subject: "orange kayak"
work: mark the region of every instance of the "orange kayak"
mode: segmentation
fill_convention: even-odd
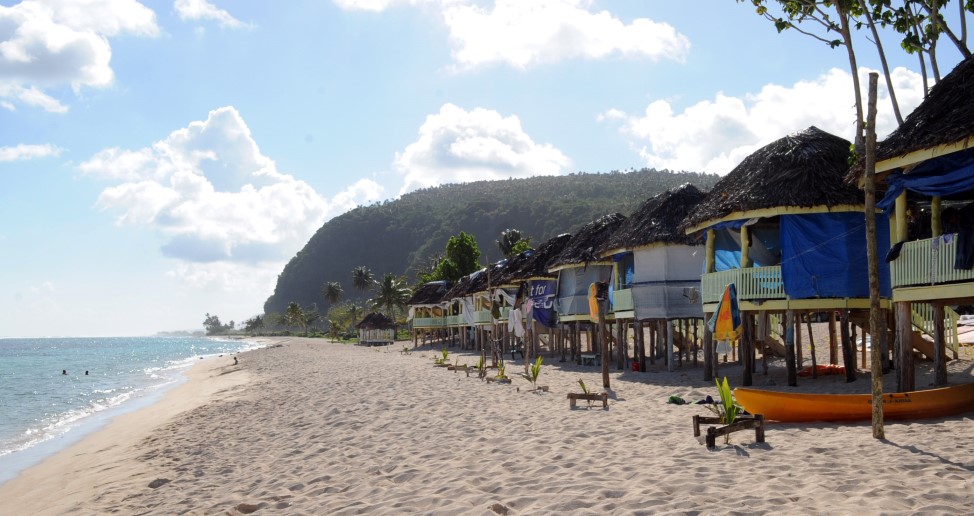
[[[872,413],[872,398],[870,394],[808,394],[768,391],[745,388],[736,388],[733,393],[737,403],[751,414],[763,414],[766,419],[784,422],[842,421],[870,420]],[[974,383],[912,392],[883,394],[884,419],[913,419],[943,417],[974,410]]]

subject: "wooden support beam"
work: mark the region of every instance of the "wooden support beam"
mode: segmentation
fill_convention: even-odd
[[[941,303],[933,303],[934,333],[934,387],[942,387],[947,385],[946,349],[945,342],[944,315],[944,305]]]
[[[667,370],[671,372],[674,370],[673,349],[674,342],[673,341],[673,325],[672,321],[667,320],[665,329],[666,333],[666,348]]]
[[[841,318],[840,325],[840,329],[842,349],[846,378],[846,382],[851,382],[856,380],[855,349],[851,337],[849,329],[848,309],[842,309],[840,313]]]
[[[785,356],[787,371],[787,380],[789,386],[797,386],[797,371],[795,351],[795,310],[787,310],[786,314],[785,329]]]
[[[911,302],[895,302],[896,310],[896,314],[897,338],[899,347],[898,352],[898,379],[897,392],[907,392],[915,390],[915,380],[913,354],[912,337]]]
[[[714,355],[714,350],[713,335],[708,326],[704,322],[703,347],[704,355],[703,380],[709,382],[714,380],[714,364],[715,360]],[[704,313],[705,321],[709,320],[711,314]]]

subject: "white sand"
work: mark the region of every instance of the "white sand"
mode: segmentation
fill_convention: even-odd
[[[433,349],[400,356],[401,345],[373,349],[291,338],[282,345],[242,354],[239,367],[229,366],[225,358],[196,367],[189,382],[152,407],[117,419],[110,426],[0,487],[0,514],[118,513],[123,514],[267,514],[458,514],[528,514],[785,513],[789,514],[974,513],[971,415],[919,422],[886,424],[887,441],[872,440],[869,424],[771,424],[765,444],[754,443],[754,432],[735,433],[730,444],[711,452],[692,436],[691,415],[709,413],[702,407],[665,404],[671,394],[694,400],[716,392],[697,367],[675,372],[613,372],[610,408],[569,410],[566,392],[577,392],[580,377],[593,389],[602,386],[598,368],[565,366],[549,356],[539,383],[550,386],[550,393],[527,392],[528,381],[516,377],[512,385],[491,384],[432,365]],[[868,391],[868,375],[851,385],[834,377],[800,380],[803,390]],[[970,381],[971,361],[954,362],[952,380]],[[720,372],[739,384],[740,368],[726,365]],[[785,376],[778,362],[770,376],[780,389]],[[461,362],[476,363],[472,354],[461,354]],[[158,487],[149,487],[157,479],[169,480]],[[755,383],[761,385],[769,379],[758,374]],[[509,364],[512,377],[522,368]]]

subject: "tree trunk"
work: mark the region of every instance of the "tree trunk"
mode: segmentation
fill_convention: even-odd
[[[871,73],[869,77],[869,85],[865,148],[865,212],[868,276],[870,301],[869,324],[869,332],[871,336],[871,362],[872,420],[872,434],[875,439],[884,439],[882,362],[879,332],[884,330],[881,321],[878,251],[876,235],[875,210],[875,131],[877,84],[877,74]]]

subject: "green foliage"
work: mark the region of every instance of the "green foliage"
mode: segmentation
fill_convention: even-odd
[[[330,304],[337,304],[342,298],[344,293],[343,288],[339,282],[326,282],[322,288],[322,295],[328,300]]]
[[[525,237],[518,229],[504,229],[496,243],[501,253],[504,257],[509,259],[526,250],[531,249],[529,237]]]
[[[506,366],[502,358],[498,363],[498,372],[496,376],[497,379],[506,379],[508,378],[505,373]]]
[[[409,275],[412,283],[424,270],[429,272],[431,259],[442,254],[449,239],[463,230],[482,249],[494,248],[494,242],[502,230],[515,226],[535,242],[542,242],[562,233],[571,232],[609,212],[630,213],[646,199],[673,187],[689,182],[708,190],[719,178],[714,175],[648,170],[622,173],[576,174],[449,185],[415,191],[394,200],[356,208],[325,223],[280,273],[273,293],[264,304],[264,313],[283,312],[291,300],[306,306],[322,298],[321,285],[339,278],[344,290],[343,299],[361,303],[371,296],[371,286],[358,290],[348,272],[358,267]]]
[[[247,319],[244,323],[244,327],[245,331],[253,335],[260,333],[264,328],[264,322],[265,318],[261,315],[255,315],[253,318]]]
[[[226,324],[222,324],[218,316],[207,313],[206,314],[203,324],[207,335],[214,335],[223,334],[233,329],[233,322]]]
[[[404,278],[388,273],[383,276],[383,279],[374,285],[375,297],[369,300],[369,303],[373,309],[384,309],[391,319],[396,320],[396,316],[395,312],[396,308],[404,308],[411,294]]]
[[[447,349],[445,347],[441,349],[442,359],[445,362],[448,358],[449,353]]]
[[[530,381],[534,388],[537,389],[537,381],[540,375],[543,357],[539,355],[534,363],[531,365],[528,373],[522,373],[522,376],[529,381]]]
[[[591,393],[582,379],[579,379],[578,382],[582,390],[585,395],[590,395]],[[592,400],[586,400],[589,408],[591,408],[592,404]]]
[[[720,403],[706,406],[719,418],[722,425],[729,425],[735,422],[742,409],[734,400],[732,392],[730,388],[726,376],[722,381],[715,379],[715,381],[720,399]],[[725,436],[725,443],[729,442],[729,434]]]
[[[374,276],[371,270],[365,266],[357,266],[352,271],[352,280],[355,288],[361,291],[367,290],[373,286],[374,280]]]

